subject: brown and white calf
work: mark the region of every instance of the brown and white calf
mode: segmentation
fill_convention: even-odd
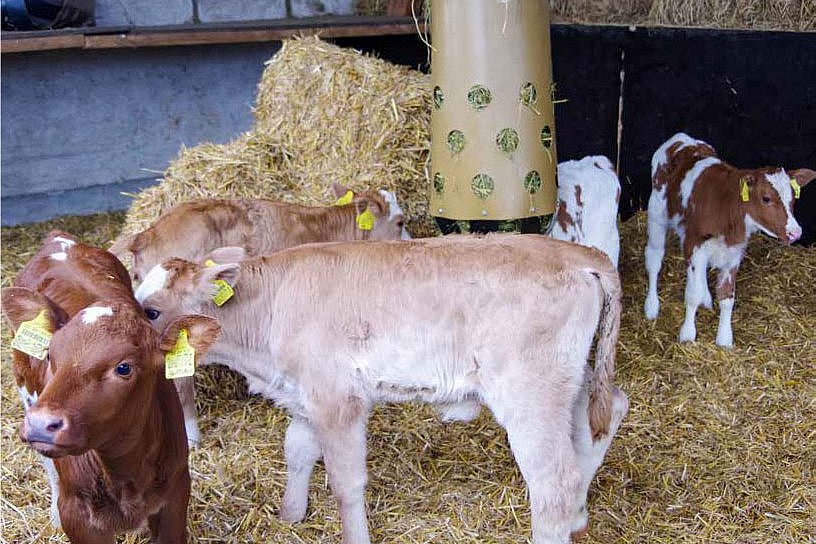
[[[337,197],[351,199],[346,203],[325,207],[310,207],[262,199],[244,200],[198,200],[178,205],[164,214],[149,228],[131,238],[120,240],[111,250],[115,253],[129,250],[133,257],[133,275],[136,280],[142,279],[151,268],[169,258],[176,257],[197,261],[213,249],[224,246],[238,246],[244,248],[249,255],[260,256],[305,243],[362,240],[387,240],[410,239],[404,225],[405,219],[394,194],[385,190],[351,193],[348,188],[336,183],[332,187]],[[191,447],[199,443],[200,435],[196,414],[194,379],[190,377],[176,379],[176,385],[184,408],[186,431]],[[374,223],[368,228],[358,222],[358,218],[370,212]]]
[[[367,417],[376,403],[418,401],[442,404],[477,401],[488,406],[507,431],[510,444],[529,489],[532,506],[533,541],[537,544],[569,542],[570,533],[586,527],[586,490],[627,407],[625,395],[613,386],[615,350],[620,318],[620,285],[616,270],[600,251],[539,236],[496,235],[484,238],[452,237],[396,242],[311,244],[235,264],[224,254],[241,250],[230,247],[211,255],[218,265],[207,267],[175,258],[151,270],[136,295],[159,329],[180,313],[199,312],[219,318],[224,331],[211,353],[247,377],[250,390],[276,401],[293,415],[284,443],[288,474],[281,515],[285,520],[300,521],[306,513],[309,478],[314,464],[322,455],[340,511],[345,544],[369,542],[364,500]],[[220,279],[234,285],[235,297],[220,308],[213,304],[214,282]],[[597,329],[596,363],[589,388],[585,385],[587,358]]]
[[[562,162],[557,165],[558,179],[558,199],[555,217],[550,235],[554,238],[597,248],[606,253],[616,267],[618,263],[620,244],[617,222],[618,206],[620,195],[620,183],[612,163],[604,156],[587,156],[582,159]]]
[[[202,316],[185,316],[170,323],[162,336],[150,326],[132,295],[129,277],[121,264],[109,253],[77,242],[65,233],[52,233],[12,286],[2,291],[3,312],[16,332],[22,323],[42,316],[40,326],[52,335],[44,360],[14,350],[14,373],[27,411],[20,435],[39,453],[48,458],[49,477],[52,481],[52,520],[62,526],[72,543],[112,543],[117,533],[142,527],[147,520],[155,542],[186,543],[186,511],[189,494],[187,451],[180,405],[173,386],[163,375],[165,353],[174,346],[181,327],[187,329],[190,342],[203,354],[219,332],[215,320]]]
[[[349,202],[333,206],[313,207],[262,199],[196,200],[177,205],[162,215],[151,227],[140,233],[117,241],[111,249],[114,254],[132,253],[132,272],[135,280],[140,281],[151,268],[167,259],[174,257],[196,261],[215,248],[226,246],[236,246],[244,248],[249,256],[260,256],[305,243],[364,240],[388,240],[411,239],[406,229],[404,214],[392,192],[381,190],[348,194]],[[373,224],[362,228],[357,219],[368,211],[373,215]],[[332,188],[338,198],[343,198],[350,190],[336,182]]]
[[[816,172],[808,169],[786,170],[781,167],[742,169],[730,165],[719,158],[711,145],[679,132],[661,145],[652,158],[652,191],[648,207],[648,241],[645,250],[645,260],[649,285],[644,308],[647,319],[656,319],[659,309],[657,281],[665,250],[666,232],[671,229],[679,235],[687,269],[685,296],[686,314],[678,337],[681,342],[694,341],[696,337],[695,315],[700,304],[711,309],[712,301],[707,282],[707,268],[719,268],[716,291],[720,312],[716,343],[729,348],[733,343],[731,320],[735,297],[736,275],[750,236],[759,231],[787,244],[796,241],[803,233],[792,212],[797,189],[816,177]]]

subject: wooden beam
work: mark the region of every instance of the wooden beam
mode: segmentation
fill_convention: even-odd
[[[1,54],[62,49],[101,49],[251,43],[277,41],[296,36],[320,35],[325,38],[401,35],[416,33],[416,27],[412,18],[399,17],[387,18],[371,18],[345,17],[316,19],[274,21],[264,25],[256,23],[231,25],[187,25],[169,28],[139,29],[120,29],[116,32],[105,33],[103,29],[90,29],[84,34],[74,32],[67,35],[59,31],[28,33],[3,32],[0,50]]]

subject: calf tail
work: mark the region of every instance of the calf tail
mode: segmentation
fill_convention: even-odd
[[[596,439],[608,433],[611,419],[615,371],[616,346],[619,334],[621,314],[621,285],[617,271],[610,267],[606,269],[592,271],[593,275],[598,279],[603,292],[603,306],[601,310],[595,356],[595,371],[590,387],[589,415],[590,427],[594,438]]]

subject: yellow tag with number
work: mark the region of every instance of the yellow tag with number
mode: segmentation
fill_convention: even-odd
[[[34,319],[22,322],[18,328],[11,343],[11,347],[28,355],[40,359],[44,359],[46,355],[50,342],[52,334],[48,329],[49,323],[45,309],[41,311]]]
[[[180,329],[178,339],[173,349],[165,355],[165,378],[170,379],[192,376],[195,370],[195,349],[188,343],[188,333],[186,329]]]
[[[791,177],[790,182],[790,183],[794,193],[794,197],[795,199],[799,199],[800,198],[801,188],[796,179],[792,178]]]
[[[360,230],[369,231],[373,229],[375,218],[372,212],[367,208],[365,211],[357,215],[356,218],[357,225]]]
[[[234,296],[234,290],[229,283],[222,279],[218,279],[213,282],[218,288],[218,292],[212,297],[213,302],[218,306],[221,306]],[[207,259],[204,264],[205,267],[209,267],[216,266],[217,262]]]
[[[746,178],[743,178],[740,180],[741,184],[741,197],[743,202],[748,202],[750,198],[749,188],[748,183]]]
[[[213,282],[218,288],[217,292],[212,298],[213,302],[219,307],[226,303],[230,299],[234,296],[234,290],[230,284],[226,281],[222,279],[218,279]]]
[[[344,205],[351,204],[353,200],[354,194],[352,190],[348,190],[344,195],[336,200],[335,205],[339,206]]]

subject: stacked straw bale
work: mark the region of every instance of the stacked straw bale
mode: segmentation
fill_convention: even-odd
[[[166,171],[162,183],[138,194],[127,216],[124,234],[141,231],[172,205],[198,198],[227,197],[267,198],[310,205],[327,205],[334,200],[330,187],[334,180],[356,189],[385,188],[396,191],[398,199],[408,215],[408,229],[415,236],[427,236],[435,231],[427,210],[427,195],[424,169],[429,151],[430,84],[427,75],[309,37],[286,41],[280,51],[268,62],[258,87],[254,129],[226,145],[206,144],[183,150]]]

